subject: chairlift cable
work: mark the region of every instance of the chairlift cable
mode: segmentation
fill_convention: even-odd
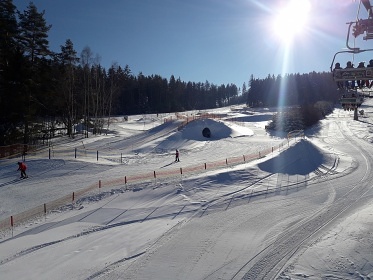
[[[359,4],[357,9],[356,18],[356,23],[358,22],[359,18],[360,11],[361,7],[362,0],[359,0]],[[356,47],[356,37],[354,37],[354,41],[353,46],[354,50]],[[352,63],[354,63],[355,55],[355,53],[352,53]]]
[[[356,17],[356,21],[360,20],[359,19],[358,17],[359,17],[360,10],[362,1],[360,0],[359,1],[358,9]]]

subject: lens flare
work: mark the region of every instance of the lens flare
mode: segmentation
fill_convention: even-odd
[[[291,0],[288,5],[279,10],[273,22],[273,30],[276,36],[285,42],[291,41],[296,35],[300,34],[307,24],[308,20],[308,16],[310,12],[311,8],[311,3],[307,0]]]

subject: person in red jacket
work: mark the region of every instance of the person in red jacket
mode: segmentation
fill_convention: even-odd
[[[17,171],[21,171],[21,177],[19,178],[27,178],[28,176],[26,175],[26,171],[27,167],[25,163],[23,162],[18,162],[18,166],[19,166]]]

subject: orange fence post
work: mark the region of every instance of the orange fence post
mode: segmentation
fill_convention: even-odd
[[[13,229],[14,224],[13,217],[14,216],[11,216],[11,220],[12,234],[12,238],[14,236]]]
[[[160,170],[158,175],[162,178],[165,176],[173,176],[180,172],[182,178],[183,173],[183,169],[180,167],[178,172],[176,168],[172,170],[168,171],[162,171]],[[150,173],[143,173],[145,174],[130,175],[131,184],[138,181],[150,179]],[[189,172],[203,172],[200,168],[200,163],[192,166],[185,166],[186,174],[189,174]],[[123,185],[123,177],[118,178],[113,180],[105,181],[105,187],[113,185]],[[272,146],[270,151],[269,147],[262,151],[258,151],[257,154],[260,158],[267,155],[271,150],[273,152],[278,149]],[[214,162],[209,162],[213,168],[224,168],[223,164],[222,159]],[[238,157],[230,157],[230,164],[234,165],[241,162]],[[282,141],[284,142],[278,144],[279,153],[282,149],[286,148],[286,140]],[[254,160],[256,151],[252,153],[247,155],[249,161]],[[88,187],[87,187],[86,191],[91,190],[97,188],[97,185],[94,183]],[[53,156],[54,152],[53,149],[49,148],[49,159]],[[21,218],[21,216],[16,216],[17,222],[23,222],[25,218]],[[13,229],[14,226],[14,217],[10,216],[10,222]],[[72,200],[73,206],[75,203],[75,191],[72,194]],[[127,191],[127,176],[124,176],[124,182]],[[48,206],[51,211],[55,206],[52,202]],[[98,185],[99,189],[103,187],[102,184],[102,180],[99,180]],[[47,210],[47,205],[44,203],[44,213],[46,216]],[[153,174],[154,179],[155,177],[155,183],[157,178],[156,172],[154,169]],[[204,162],[204,169],[207,170],[207,162]],[[246,161],[246,155],[242,155],[244,163]],[[96,150],[97,161],[98,159],[98,153],[100,152]],[[228,165],[228,158],[225,159],[226,165]],[[77,158],[77,150],[75,147],[75,155]],[[197,119],[200,117],[194,116],[193,115],[193,119]],[[123,158],[123,154],[121,152],[121,162]],[[79,197],[81,197],[81,191],[78,192]],[[191,121],[192,119],[190,116],[187,121]],[[1,147],[0,148],[0,153],[3,153]],[[6,220],[5,224],[8,225],[8,220]],[[209,116],[201,116],[200,118]],[[288,138],[288,145],[290,142]],[[71,154],[71,149],[69,151]],[[268,193],[268,187],[267,190]]]

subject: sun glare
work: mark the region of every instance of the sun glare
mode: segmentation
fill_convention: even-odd
[[[308,17],[311,7],[309,0],[290,0],[288,5],[279,10],[279,12],[275,15],[274,26],[273,25],[274,32],[281,40],[287,43],[293,39],[296,35],[301,33],[306,25],[308,20]]]

